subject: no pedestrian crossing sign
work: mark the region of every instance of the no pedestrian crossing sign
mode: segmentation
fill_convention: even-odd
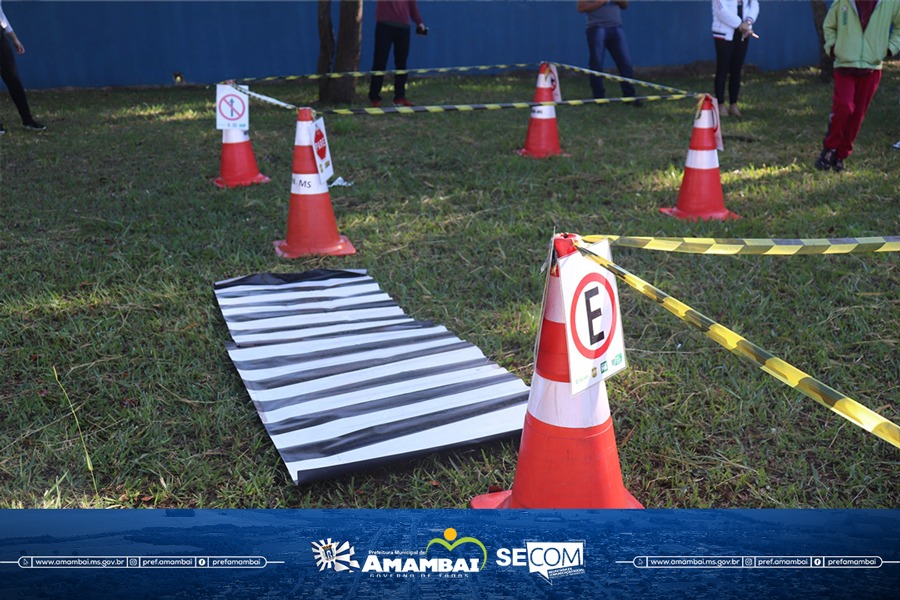
[[[217,84],[216,113],[216,125],[219,130],[232,129],[249,130],[249,96],[229,85]]]
[[[561,259],[558,264],[561,289],[565,313],[566,335],[572,393],[577,393],[608,378],[626,368],[624,341],[615,276],[587,257],[576,252]],[[611,260],[611,254],[608,239],[589,246],[593,252]]]

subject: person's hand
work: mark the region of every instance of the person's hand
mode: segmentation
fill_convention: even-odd
[[[19,40],[14,32],[8,34],[8,36],[15,48],[17,53],[21,55],[25,53],[25,48]]]
[[[416,34],[420,35],[425,36],[428,34],[428,29],[425,25],[424,23],[421,23],[417,25],[416,30]]]

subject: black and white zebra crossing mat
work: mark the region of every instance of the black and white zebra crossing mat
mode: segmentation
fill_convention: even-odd
[[[460,339],[440,325],[411,319],[364,271],[318,269],[298,274],[258,274],[216,282],[214,292],[233,341],[226,348],[248,391],[261,420],[296,484],[327,478],[400,459],[456,447],[467,446],[513,434],[523,427],[529,389],[519,378],[487,359],[477,347]]]

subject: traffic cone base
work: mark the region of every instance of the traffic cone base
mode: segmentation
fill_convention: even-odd
[[[698,214],[689,213],[681,210],[677,207],[667,208],[659,208],[660,213],[677,218],[682,220],[695,221],[701,220],[705,221],[712,220],[723,221],[731,219],[740,219],[741,217],[735,213],[726,209]]]
[[[474,497],[470,502],[469,506],[474,509],[488,509],[509,508],[509,503],[512,491],[508,489],[507,491],[495,492],[485,494]]]
[[[558,126],[555,113],[555,106],[536,106],[531,108],[531,117],[526,136],[525,146],[516,152],[521,156],[532,158],[546,158],[563,154],[559,142]]]
[[[269,183],[270,178],[260,173],[251,145],[248,132],[244,130],[231,130],[225,129],[223,133],[223,140],[220,167],[220,176],[213,179],[212,183],[220,188],[227,188],[249,186],[255,184]]]
[[[719,176],[717,159],[714,167],[704,168],[686,167],[676,207],[658,209],[661,213],[685,220],[719,220],[738,219],[741,217],[724,207],[721,182]]]
[[[258,184],[269,183],[272,180],[268,177],[258,172],[258,174],[247,179],[237,182],[228,182],[221,176],[215,178],[211,180],[212,183],[221,189],[236,187],[243,187]]]
[[[514,482],[511,490],[480,495],[471,500],[470,507],[478,509],[504,508],[525,509],[567,508],[572,509],[638,509],[644,506],[624,487],[611,418],[599,426],[588,428],[569,428],[546,424],[528,412],[525,420]]]

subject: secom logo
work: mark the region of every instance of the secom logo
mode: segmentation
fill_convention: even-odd
[[[497,551],[496,565],[503,567],[509,566],[516,567],[528,567],[530,573],[536,573],[552,585],[552,580],[561,577],[585,574],[584,565],[584,542],[525,542],[525,548],[502,548]]]

